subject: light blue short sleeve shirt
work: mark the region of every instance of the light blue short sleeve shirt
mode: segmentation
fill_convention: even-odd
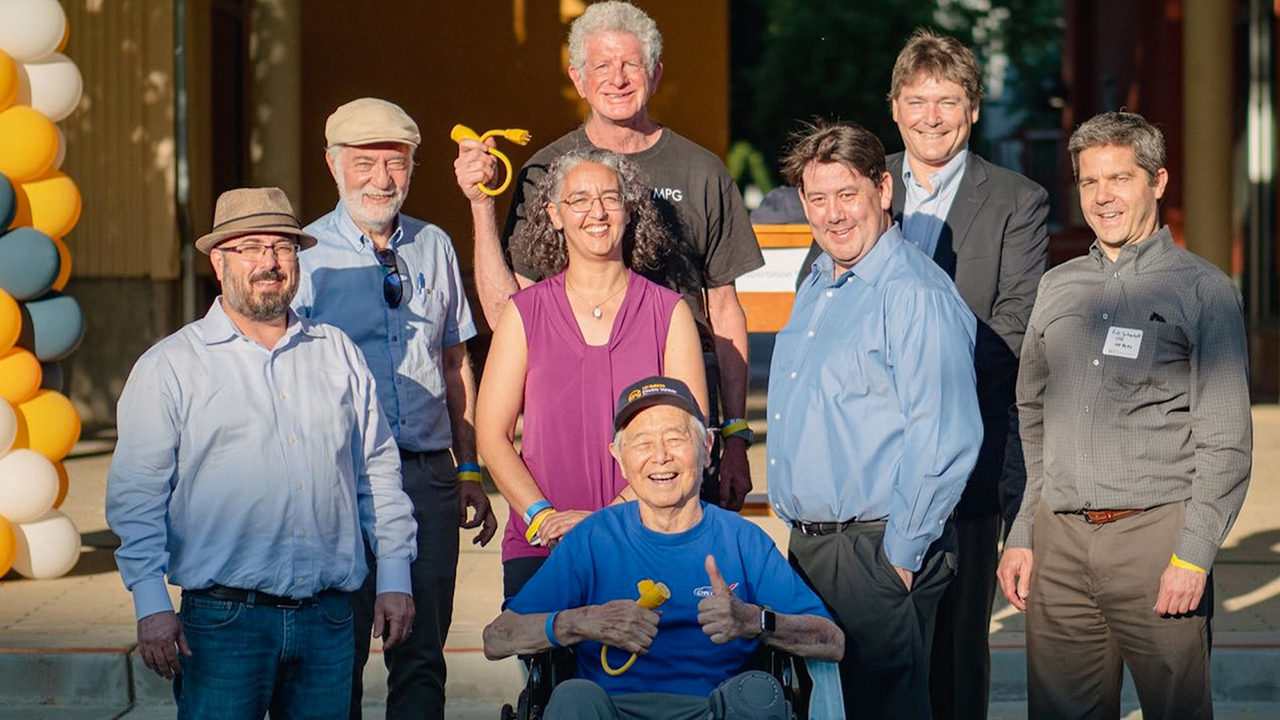
[[[293,305],[298,314],[342,328],[360,348],[376,381],[378,399],[401,449],[426,452],[447,449],[452,444],[442,364],[442,350],[475,337],[476,330],[463,288],[461,272],[451,240],[441,228],[402,214],[390,244],[397,256],[405,293],[398,308],[389,308],[383,294],[384,270],[374,254],[374,247],[340,204],[305,229],[319,240],[317,246],[299,255],[301,281]]]

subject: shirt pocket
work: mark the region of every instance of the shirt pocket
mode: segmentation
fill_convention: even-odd
[[[1172,328],[1166,324],[1152,321],[1129,322],[1122,326],[1115,326],[1142,331],[1142,335],[1139,344],[1137,357],[1132,358],[1103,352],[1107,369],[1105,385],[1108,394],[1115,400],[1121,402],[1137,401],[1149,396],[1157,379],[1153,373],[1154,361],[1164,344],[1169,343],[1166,331]],[[1104,338],[1103,350],[1107,347],[1110,329]]]
[[[446,313],[445,294],[441,288],[432,287],[424,283],[419,283],[419,275],[414,275],[408,308],[412,316],[408,323],[414,330],[414,335],[423,334],[427,341],[434,342],[439,340],[443,334]]]

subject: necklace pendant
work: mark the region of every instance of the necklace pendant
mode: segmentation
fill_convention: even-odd
[[[600,320],[602,317],[602,310],[600,306],[595,306],[592,311],[592,315],[596,320]]]

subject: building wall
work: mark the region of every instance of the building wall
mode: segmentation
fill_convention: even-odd
[[[397,4],[393,23],[366,6],[346,0],[307,0],[302,18],[302,128],[302,205],[304,218],[311,219],[333,208],[337,193],[322,159],[324,119],[340,104],[360,96],[380,96],[402,105],[419,124],[423,138],[406,212],[441,225],[452,236],[465,266],[470,266],[471,229],[468,205],[455,185],[452,164],[457,152],[448,132],[459,121],[477,130],[517,127],[531,130],[534,140],[524,148],[498,141],[517,169],[534,151],[580,124],[587,113],[566,75],[568,25],[585,7],[574,0],[481,0],[469,3],[421,2]],[[728,147],[728,9],[726,0],[651,0],[640,3],[656,21],[664,36],[664,74],[650,108],[656,119],[723,157]],[[499,212],[505,213],[510,192],[499,200]]]
[[[406,212],[439,223],[455,238],[463,264],[470,265],[470,223],[467,205],[453,182],[452,163],[457,151],[447,135],[455,122],[481,129],[523,126],[535,135],[530,147],[503,146],[517,167],[535,150],[581,123],[586,110],[567,79],[564,43],[569,23],[586,7],[577,0],[483,0],[467,4],[432,2],[395,3],[394,23],[367,5],[337,0],[184,0],[190,177],[189,224],[192,238],[210,228],[216,194],[236,175],[239,183],[284,186],[304,222],[330,210],[337,198],[322,158],[324,120],[336,106],[356,97],[374,94],[400,103],[418,120],[424,139]],[[175,187],[175,2],[63,0],[72,30],[66,53],[80,66],[86,84],[81,108],[62,124],[70,148],[64,168],[78,183],[84,199],[84,216],[67,240],[75,263],[69,290],[85,309],[85,343],[64,363],[69,391],[89,431],[113,424],[116,399],[135,360],[146,348],[204,310],[212,289],[208,260],[182,243]],[[651,107],[654,117],[722,156],[728,148],[728,8],[726,0],[691,3],[654,0],[641,3],[658,23],[666,42],[665,73]],[[236,38],[236,23],[244,24],[245,70],[227,66],[228,36]],[[246,147],[227,148],[232,123],[243,123]]]

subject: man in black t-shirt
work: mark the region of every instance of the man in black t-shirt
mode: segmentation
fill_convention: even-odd
[[[654,281],[681,292],[690,303],[698,322],[708,369],[708,386],[712,393],[712,421],[723,429],[718,485],[709,483],[712,499],[731,509],[740,509],[752,485],[746,454],[752,435],[744,420],[747,388],[747,336],[745,315],[733,285],[736,278],[764,264],[739,191],[722,162],[708,151],[650,119],[646,106],[662,75],[661,36],[652,18],[627,2],[594,3],[572,24],[569,37],[570,79],[593,110],[584,124],[536,153],[521,170],[505,230],[499,234],[493,200],[476,186],[494,178],[496,162],[481,142],[463,141],[455,167],[458,183],[470,201],[476,234],[475,259],[476,286],[487,322],[493,327],[511,294],[541,278],[530,266],[523,248],[513,242],[525,220],[525,203],[553,160],[574,149],[598,148],[622,154],[635,163],[652,184],[652,197],[676,239],[680,253],[648,276]]]

